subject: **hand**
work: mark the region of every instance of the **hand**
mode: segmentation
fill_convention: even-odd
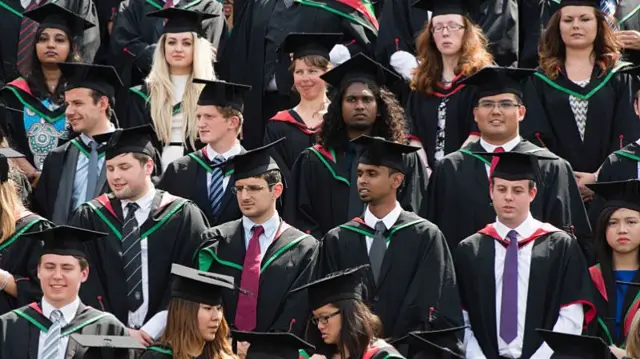
[[[576,179],[581,195],[583,201],[587,202],[592,200],[594,196],[594,192],[585,186],[588,184],[592,184],[596,182],[596,177],[595,173],[577,172],[573,172]]]
[[[618,346],[612,345],[609,348],[611,352],[615,355],[616,358],[620,359],[626,356],[627,355],[626,350],[616,347]]]
[[[143,346],[147,347],[152,344],[153,344],[154,340],[154,339],[145,332],[141,330],[129,329],[128,328],[129,335],[132,337],[136,338]]]
[[[633,30],[626,30],[622,31],[616,32],[616,38],[621,44],[623,48],[628,49],[636,50],[640,50],[640,32]]]
[[[241,359],[242,359],[246,358],[247,354],[250,344],[247,342],[238,342],[237,345],[237,356]]]

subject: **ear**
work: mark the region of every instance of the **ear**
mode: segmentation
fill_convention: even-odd
[[[535,187],[529,191],[530,199],[530,204],[534,200],[537,194],[537,187]]]
[[[154,169],[155,163],[153,159],[149,159],[149,160],[145,165],[145,175],[146,175],[150,176],[152,173]]]
[[[81,271],[81,283],[83,283],[87,281],[89,272],[89,267],[88,267]]]
[[[490,186],[489,188],[490,198],[493,203],[494,198],[494,194],[493,189],[494,191],[494,185],[492,180],[490,178]]]
[[[272,195],[274,199],[277,199],[281,197],[282,193],[283,193],[284,187],[283,183],[276,183],[272,188]]]
[[[392,186],[394,189],[398,189],[402,184],[404,180],[404,176],[405,177],[403,173],[397,172],[392,175]]]
[[[98,104],[100,108],[102,111],[106,111],[109,107],[109,101],[107,96],[101,96],[99,102],[98,100]]]
[[[474,106],[473,110],[474,120],[477,124],[478,121],[477,120],[477,115],[478,107],[476,106]]]
[[[519,107],[518,109],[519,121],[522,121],[524,118],[526,114],[526,108],[524,104],[520,106]]]

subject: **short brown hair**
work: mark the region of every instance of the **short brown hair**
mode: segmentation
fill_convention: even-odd
[[[302,60],[306,65],[312,67],[316,67],[328,71],[331,67],[331,62],[326,58],[322,56],[318,55],[310,55],[304,56],[299,58],[292,61],[288,69],[292,74],[295,70],[296,60]]]
[[[132,153],[132,156],[143,166],[147,164],[152,158],[146,154],[140,153],[134,152],[136,153]]]
[[[78,256],[73,256],[74,258],[78,260],[81,271],[83,271],[89,267],[89,264],[86,258]],[[41,264],[42,255],[38,259],[38,266],[42,265]]]
[[[255,177],[263,179],[270,185],[273,185],[278,183],[282,183],[282,175],[280,171],[278,170],[270,170],[268,171],[263,173]]]
[[[239,139],[242,139],[242,129],[244,122],[244,120],[242,112],[236,109],[229,106],[216,106],[216,107],[221,114],[225,119],[229,119],[234,116],[238,117],[239,119],[239,125],[237,130],[237,134]]]

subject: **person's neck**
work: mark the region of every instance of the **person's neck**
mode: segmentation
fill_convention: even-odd
[[[147,178],[146,180],[144,189],[139,193],[135,196],[128,199],[130,202],[134,202],[137,201],[149,193],[149,192],[152,188],[152,186],[150,178]]]
[[[516,133],[509,137],[494,138],[490,138],[482,134],[481,133],[481,138],[486,142],[494,146],[502,146],[518,137],[518,133]]]
[[[498,217],[498,219],[501,223],[507,227],[512,230],[514,230],[524,223],[527,219],[529,215],[528,211],[525,216],[520,217],[516,218],[508,219]]]
[[[206,343],[203,339],[202,342],[197,345],[196,345],[188,350],[187,349],[187,354],[192,357],[196,358],[202,355],[205,347]]]
[[[237,138],[232,135],[231,135],[223,137],[215,142],[209,143],[208,144],[216,153],[222,155],[222,154],[227,152],[233,148],[233,147],[237,142]]]
[[[180,68],[174,67],[170,67],[170,75],[175,76],[185,76],[189,75],[192,71],[190,67],[178,67]]]
[[[396,200],[395,196],[391,196],[375,203],[368,203],[368,209],[374,216],[380,220],[385,217],[395,209],[396,205]]]
[[[458,65],[459,59],[459,55],[442,55],[442,59],[443,67],[442,75],[443,79],[448,80],[446,81],[451,81],[455,78],[456,74],[455,75],[455,70]]]
[[[325,94],[313,99],[309,99],[301,98],[300,103],[296,106],[298,111],[304,114],[312,114],[317,113],[324,110],[325,106],[327,102],[327,98]]]
[[[103,134],[109,132],[111,124],[109,120],[106,116],[103,115],[102,117],[94,127],[84,132],[85,135],[91,138],[93,138],[93,136]]]
[[[566,47],[565,49],[566,53],[565,58],[565,67],[576,67],[593,66],[595,62],[595,57],[592,45],[591,47],[584,48],[574,48]]]
[[[62,300],[52,300],[49,298],[44,297],[44,300],[50,305],[57,310],[59,310],[72,303],[78,298],[76,293],[76,296],[70,299]]]
[[[637,270],[640,268],[640,264],[638,260],[638,247],[634,251],[626,253],[613,252],[612,257],[613,270]]]
[[[352,140],[362,135],[371,135],[372,129],[371,127],[368,128],[363,130],[355,129],[347,129],[347,133],[349,140]]]
[[[270,219],[275,215],[276,211],[275,202],[274,205],[267,211],[261,215],[254,217],[246,217],[248,218],[253,222],[258,225],[262,225]]]
[[[61,72],[58,66],[54,64],[42,65],[41,67],[47,88],[52,94],[57,86],[61,76]]]

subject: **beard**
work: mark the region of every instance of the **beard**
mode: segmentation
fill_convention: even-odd
[[[368,130],[372,128],[372,125],[371,125],[364,123],[355,123],[353,124],[345,124],[347,128],[347,129],[357,131],[364,131]]]

